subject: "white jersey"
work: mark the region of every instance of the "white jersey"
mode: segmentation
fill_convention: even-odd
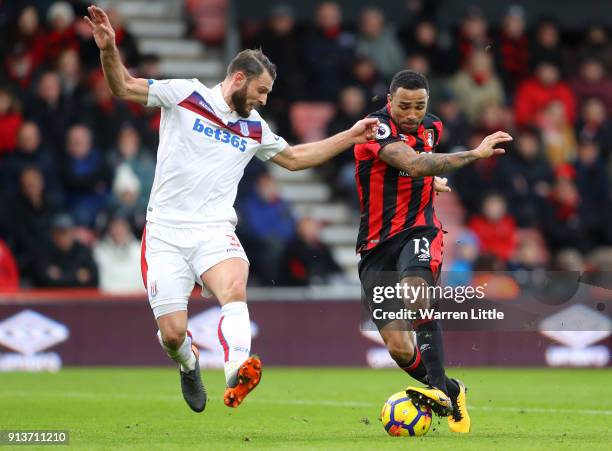
[[[190,80],[173,79],[160,81],[150,80],[147,106],[161,106],[160,140],[158,149],[155,176],[147,210],[147,221],[173,227],[186,228],[201,225],[230,223],[235,225],[237,220],[233,206],[239,182],[248,163],[255,156],[264,161],[269,159],[286,148],[287,144],[284,139],[272,133],[268,125],[254,108],[246,119],[231,110],[223,98],[220,83],[210,90],[196,79]]]

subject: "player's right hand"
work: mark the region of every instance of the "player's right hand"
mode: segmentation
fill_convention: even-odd
[[[495,155],[500,155],[505,153],[505,149],[496,147],[497,146],[502,143],[512,141],[513,139],[507,132],[499,131],[484,138],[480,145],[473,151],[478,158],[488,158]]]
[[[354,144],[365,143],[372,140],[376,138],[377,131],[380,124],[377,118],[366,118],[358,121],[348,131]]]
[[[101,8],[92,5],[88,7],[88,12],[90,17],[85,16],[84,19],[88,23],[92,30],[95,42],[100,50],[110,50],[115,44],[115,33],[106,14]]]

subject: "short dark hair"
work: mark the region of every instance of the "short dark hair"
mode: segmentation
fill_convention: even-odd
[[[230,63],[227,69],[227,75],[229,76],[237,72],[242,72],[246,75],[248,79],[259,76],[266,70],[274,81],[276,78],[276,67],[260,49],[247,49],[238,53]]]
[[[396,92],[398,88],[411,89],[409,90],[424,89],[429,93],[429,85],[427,80],[425,76],[417,72],[410,70],[404,70],[395,74],[391,82],[389,91],[392,96]]]

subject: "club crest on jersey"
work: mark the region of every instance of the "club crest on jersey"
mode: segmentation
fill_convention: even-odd
[[[239,121],[240,129],[243,136],[249,136],[249,130],[248,123],[247,123],[243,121]]]
[[[386,138],[390,136],[391,132],[391,130],[389,126],[385,124],[381,123],[378,128],[377,130],[376,137],[377,140],[381,140]]]
[[[423,140],[426,144],[429,147],[433,147],[434,143],[434,131],[431,129],[425,129],[423,132],[423,137],[422,135]]]

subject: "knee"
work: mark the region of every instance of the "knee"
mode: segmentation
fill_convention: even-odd
[[[179,348],[183,344],[186,335],[186,331],[181,330],[177,328],[167,328],[164,330],[160,330],[161,334],[161,338],[165,346],[171,349],[175,350]]]

